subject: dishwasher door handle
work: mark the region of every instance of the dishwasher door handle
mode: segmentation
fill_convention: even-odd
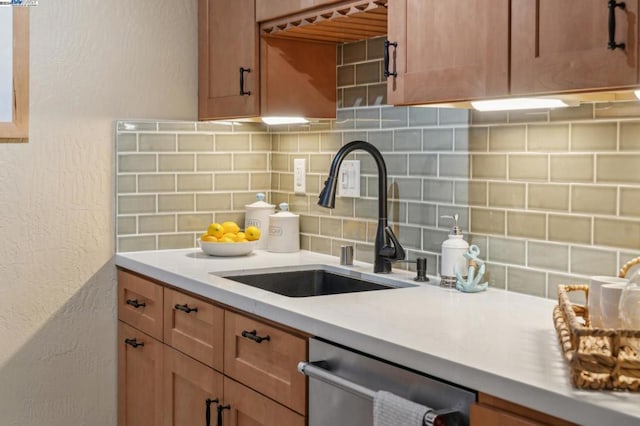
[[[356,395],[373,401],[376,395],[377,391],[367,388],[337,375],[326,369],[320,366],[329,364],[324,361],[318,361],[316,362],[299,362],[297,368],[300,373]],[[426,426],[447,426],[460,425],[461,416],[458,411],[449,409],[439,410],[434,410],[430,407],[426,407],[428,411],[425,415],[423,423]]]

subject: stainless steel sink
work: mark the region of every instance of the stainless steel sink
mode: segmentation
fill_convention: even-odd
[[[406,283],[390,284],[370,281],[319,268],[314,269],[251,273],[224,273],[219,275],[225,278],[251,286],[290,297],[306,297],[368,291],[387,290],[402,287],[413,287],[414,285]]]

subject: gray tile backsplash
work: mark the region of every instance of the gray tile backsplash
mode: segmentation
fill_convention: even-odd
[[[257,124],[227,125],[218,123],[118,121],[117,127],[117,251],[194,247],[196,239],[210,221],[243,220],[244,206],[259,192],[266,192],[270,203],[289,202],[292,210],[301,215],[301,248],[338,256],[340,243],[354,244],[356,259],[372,262],[377,213],[377,177],[375,167],[366,152],[351,156],[361,161],[362,198],[338,198],[336,209],[329,211],[316,205],[317,195],[334,153],[344,144],[355,139],[368,140],[384,154],[389,174],[389,218],[412,259],[427,256],[429,273],[437,274],[441,244],[450,226],[438,217],[459,212],[467,240],[481,247],[481,257],[487,260],[487,276],[490,286],[554,299],[557,283],[586,281],[590,275],[616,275],[619,265],[640,254],[640,126],[640,108],[636,102],[590,104],[542,113],[516,112],[483,113],[456,109],[386,106],[385,81],[380,75],[379,38],[342,46],[338,51],[338,79],[339,107],[336,118],[305,126],[264,128]],[[293,193],[293,159],[307,158],[307,192],[302,195]]]

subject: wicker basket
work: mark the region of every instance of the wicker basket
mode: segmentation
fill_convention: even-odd
[[[568,363],[572,384],[578,388],[600,390],[624,390],[636,392],[640,392],[640,330],[610,329],[591,328],[589,318],[587,306],[572,304],[569,299],[568,293],[576,291],[585,293],[585,298],[588,298],[589,285],[558,285],[558,297],[559,303],[554,309],[553,315],[554,323],[564,356]]]

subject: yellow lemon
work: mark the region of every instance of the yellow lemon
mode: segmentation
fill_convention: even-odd
[[[237,234],[228,232],[223,235],[223,238],[228,238],[232,240],[233,241],[235,241],[236,237],[236,235]]]
[[[250,242],[245,238],[241,239],[236,239],[236,242]]]
[[[216,237],[207,234],[207,235],[201,237],[201,240],[204,242],[218,242],[218,240]]]
[[[241,239],[246,239],[246,236],[244,232],[238,232],[236,235],[236,240]]]
[[[260,237],[260,231],[257,227],[253,226],[248,226],[245,230],[246,239],[250,241],[254,241],[259,239]]]
[[[239,227],[235,222],[231,221],[227,221],[222,223],[222,225],[224,229],[224,233],[231,233],[235,234],[240,231]]]
[[[217,223],[212,223],[208,228],[207,233],[217,238],[221,238],[224,234],[224,229],[222,225]]]
[[[219,242],[228,243],[233,243],[234,241],[234,240],[228,237],[224,237],[220,239],[219,238]]]
[[[208,232],[204,232],[202,235],[201,233],[200,240],[204,240],[204,236],[205,237],[209,235]]]

